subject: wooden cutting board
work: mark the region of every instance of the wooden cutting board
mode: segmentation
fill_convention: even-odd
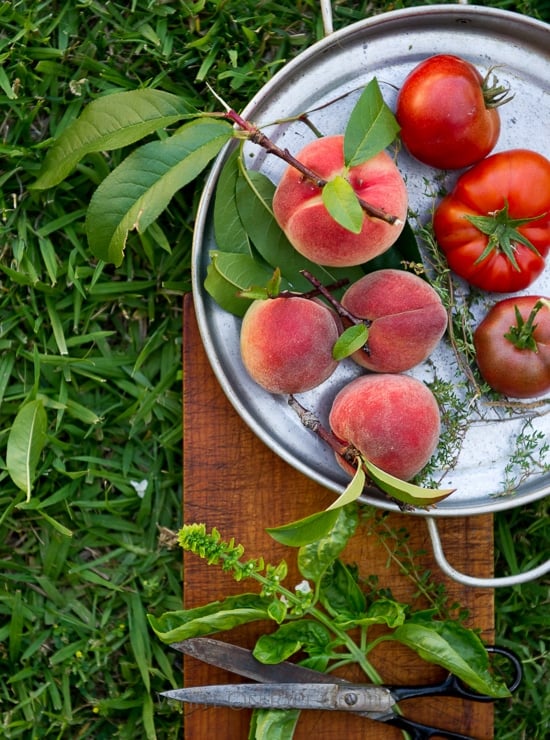
[[[334,500],[334,494],[290,467],[263,444],[243,423],[226,398],[212,372],[198,332],[190,294],[184,301],[184,482],[183,519],[185,523],[201,522],[219,529],[224,539],[233,538],[244,545],[246,557],[261,557],[273,564],[284,558],[290,567],[286,584],[291,588],[301,580],[295,566],[296,550],[278,544],[264,532],[266,527],[284,524],[324,508]],[[393,532],[402,528],[408,533],[408,547],[417,554],[418,572],[432,571],[432,579],[445,586],[451,599],[470,611],[468,625],[480,629],[486,642],[494,640],[493,592],[489,589],[469,588],[447,578],[439,570],[432,555],[425,522],[420,518],[391,513],[385,522]],[[449,561],[458,569],[482,578],[493,576],[493,523],[491,514],[463,519],[445,519],[438,521],[444,549]],[[493,705],[446,698],[414,700],[402,705],[403,713],[413,719],[485,740],[493,738]],[[344,561],[357,564],[362,577],[377,576],[380,585],[389,588],[397,600],[422,605],[413,597],[418,588],[389,555],[380,535],[368,534],[364,525],[345,550]],[[404,736],[399,730],[376,722],[341,713],[303,711],[294,740],[333,740],[344,736],[348,740],[398,740]],[[188,553],[184,554],[183,607],[192,608],[242,591],[258,591],[254,581],[236,583],[231,576]],[[250,711],[192,705],[184,708],[184,740],[247,740]],[[390,684],[417,684],[441,679],[445,672],[420,660],[410,649],[391,643],[383,643],[370,654],[384,681]],[[184,686],[237,682],[239,677],[184,657]],[[251,648],[259,636],[274,629],[273,623],[255,623],[215,636]],[[348,672],[341,674],[352,680],[365,681],[365,676]],[[395,539],[391,538],[385,543],[391,549]]]

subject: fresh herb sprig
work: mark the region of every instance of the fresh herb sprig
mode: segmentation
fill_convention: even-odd
[[[308,656],[300,663],[325,673],[350,664],[358,665],[370,682],[381,683],[382,679],[371,660],[370,653],[383,642],[394,640],[409,647],[424,659],[447,669],[477,691],[497,697],[509,696],[508,690],[490,671],[488,654],[477,633],[456,620],[437,618],[437,609],[415,611],[379,590],[364,590],[356,568],[345,564],[340,556],[359,525],[359,506],[354,502],[338,508],[332,528],[321,537],[298,548],[297,565],[303,580],[293,588],[284,584],[289,569],[285,560],[275,565],[264,562],[263,558],[245,559],[245,546],[223,538],[217,528],[208,531],[204,523],[186,524],[178,534],[179,545],[186,551],[196,554],[209,564],[219,566],[238,581],[249,578],[259,585],[259,591],[237,594],[195,608],[166,613],[158,617],[149,614],[150,625],[163,642],[172,643],[207,634],[212,634],[253,622],[274,623],[275,629],[259,636],[253,651],[259,662],[275,664],[288,659],[300,652]],[[269,727],[270,733],[284,725],[286,736],[290,739],[299,717],[299,712],[270,712],[262,709],[262,722],[255,716],[252,722],[256,740],[267,738],[262,728]],[[382,626],[384,632],[371,640],[368,631],[374,625]]]

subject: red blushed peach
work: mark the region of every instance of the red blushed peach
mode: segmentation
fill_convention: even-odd
[[[436,449],[440,433],[440,413],[435,397],[426,385],[410,376],[394,374],[364,375],[350,382],[336,395],[329,416],[330,427],[335,435],[344,442],[353,445],[370,461],[388,473],[404,480],[410,480],[426,465]]]
[[[240,336],[241,356],[246,369],[256,382],[271,393],[292,394],[310,390],[325,381],[336,369],[337,363],[332,356],[332,348],[338,337],[340,328],[339,320],[329,308],[317,301],[296,296],[259,300],[251,304],[243,318]]]
[[[367,346],[351,355],[359,365],[372,371],[395,373],[406,371],[426,359],[435,348],[445,333],[447,322],[447,313],[436,291],[423,279],[412,273],[394,269],[384,269],[368,274],[351,285],[342,297],[342,304],[352,315],[370,322]]]
[[[407,193],[404,181],[396,165],[386,152],[382,152],[362,164],[347,169],[344,164],[343,136],[338,135],[318,139],[308,145],[297,155],[297,159],[327,181],[338,175],[346,177],[359,197],[374,206],[399,219],[395,224],[391,225],[380,219],[365,215],[361,232],[356,234],[339,225],[329,214],[322,200],[322,190],[305,177],[295,168],[289,165],[276,189],[273,201],[274,216],[290,242],[299,253],[316,263],[328,266],[341,267],[357,265],[367,261],[385,252],[396,240],[402,231],[407,213]]]

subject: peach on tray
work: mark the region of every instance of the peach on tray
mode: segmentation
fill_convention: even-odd
[[[398,373],[408,370],[426,359],[435,348],[443,336],[447,326],[447,313],[438,295],[429,283],[412,273],[396,269],[382,269],[366,275],[350,286],[343,296],[341,302],[345,309],[358,318],[368,321],[369,333],[366,347],[355,352],[351,357],[361,366],[374,372]]]
[[[327,306],[316,300],[293,296],[254,301],[247,310],[242,322],[240,338],[241,356],[245,367],[252,378],[265,389],[272,393],[289,394],[304,392],[310,390],[328,379],[337,367],[337,363],[332,356],[332,349],[338,337],[341,325],[337,316]]]
[[[391,374],[362,375],[349,383],[335,396],[329,417],[329,423],[333,432],[342,442],[353,445],[370,461],[386,472],[403,480],[410,480],[425,467],[437,447],[440,433],[440,411],[434,395],[424,383],[407,375]]]
[[[336,135],[319,138],[308,145],[295,157],[327,182],[339,174],[346,177],[359,198],[397,218],[397,223],[390,224],[381,219],[364,215],[362,230],[358,233],[353,233],[336,222],[327,211],[322,199],[322,189],[291,166],[286,169],[276,189],[273,201],[274,216],[290,242],[299,253],[316,263],[327,266],[342,267],[361,264],[381,254],[391,247],[401,233],[406,219],[408,198],[405,183],[392,158],[385,152],[381,152],[363,163],[347,168],[344,162],[343,135]]]

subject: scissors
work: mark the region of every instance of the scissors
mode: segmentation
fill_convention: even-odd
[[[184,702],[239,708],[300,709],[317,709],[349,712],[397,727],[409,733],[411,740],[427,740],[438,737],[453,740],[476,740],[470,736],[422,724],[401,716],[396,710],[398,702],[413,698],[429,696],[453,696],[481,702],[492,702],[495,698],[469,689],[451,673],[443,682],[434,685],[393,687],[368,684],[357,684],[289,662],[270,665],[259,662],[250,650],[210,638],[191,638],[171,645],[173,649],[260,683],[249,683],[191,687],[161,692],[162,696]],[[520,685],[523,673],[521,663],[515,654],[504,648],[488,646],[488,652],[504,656],[511,663],[512,675],[507,687],[512,694]]]

